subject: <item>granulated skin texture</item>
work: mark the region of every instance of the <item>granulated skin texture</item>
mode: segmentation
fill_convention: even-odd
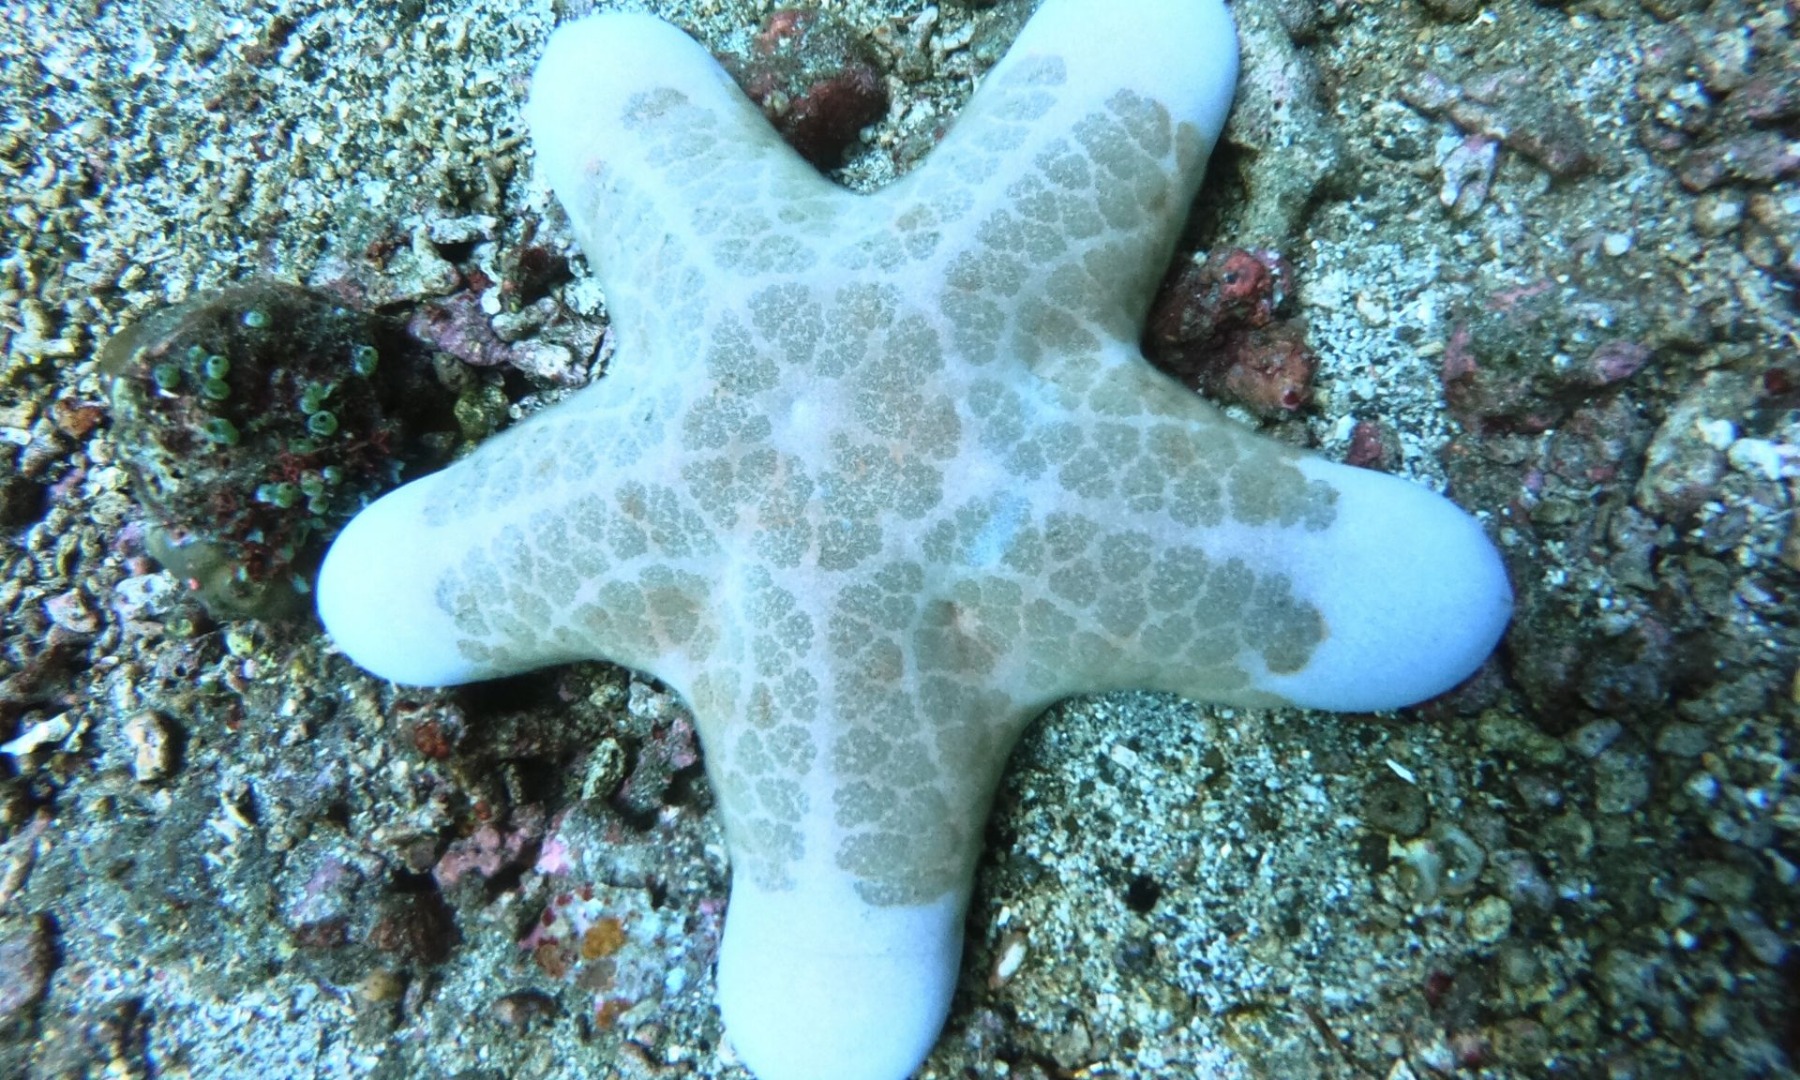
[[[735,879],[719,974],[728,1030],[764,1080],[838,1073],[828,1048],[795,1064],[777,1048],[819,1017],[810,1005],[764,1016],[775,988],[810,985],[844,1017],[845,1051],[869,1059],[858,1003],[923,1002],[875,1077],[903,1074],[929,1046],[949,1000],[968,892],[992,791],[1019,731],[1048,705],[1076,693],[1146,687],[1217,702],[1365,709],[1401,705],[1447,689],[1483,660],[1504,625],[1511,596],[1496,556],[1476,523],[1440,497],[1393,478],[1328,463],[1248,432],[1145,363],[1134,342],[1230,101],[1236,51],[1222,6],[1144,2],[1130,18],[1137,40],[1096,44],[1081,32],[1099,4],[1058,0],[1039,13],[937,151],[912,175],[869,197],[836,188],[786,148],[698,45],[654,19],[606,15],[561,29],[539,67],[528,112],[540,164],[605,287],[620,347],[611,372],[589,389],[371,507],[341,537],[320,576],[320,612],[351,658],[395,681],[443,685],[597,656],[646,671],[680,693],[694,710],[727,829]],[[795,924],[811,928],[815,953],[796,960],[785,942]]]
[[[966,873],[972,844],[952,822],[980,823],[993,775],[949,764],[1002,761],[1020,727],[1054,700],[1099,685],[1156,686],[1211,700],[1268,700],[1250,689],[1249,658],[1283,674],[1301,670],[1324,631],[1318,609],[1295,598],[1287,575],[1237,557],[1209,557],[1196,531],[1226,525],[1320,530],[1331,523],[1335,491],[1293,467],[1294,452],[1224,421],[1194,426],[1194,398],[1106,340],[1128,332],[1116,293],[1152,287],[1151,250],[1183,210],[1163,173],[1171,161],[1193,170],[1200,136],[1154,103],[1122,92],[1036,153],[1007,206],[982,212],[980,191],[941,176],[991,176],[1005,164],[988,146],[1018,145],[1066,77],[1048,58],[987,89],[999,119],[920,179],[873,200],[824,188],[813,201],[764,198],[779,178],[741,167],[723,118],[668,91],[633,97],[623,120],[649,161],[671,163],[644,185],[612,185],[600,245],[626,256],[683,227],[659,203],[686,204],[706,266],[672,261],[631,277],[632,304],[613,307],[622,338],[673,343],[655,385],[609,378],[584,397],[487,450],[423,508],[431,526],[512,513],[523,517],[467,552],[435,590],[468,662],[498,672],[605,652],[683,688],[701,720],[727,807],[744,832],[738,869],[779,888],[803,849],[804,781],[818,765],[855,782],[835,793],[836,857],[872,902],[921,902]],[[912,277],[941,280],[921,311]]]

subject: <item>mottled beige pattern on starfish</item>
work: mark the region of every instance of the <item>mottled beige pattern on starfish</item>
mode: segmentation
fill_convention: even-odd
[[[572,206],[585,245],[602,262],[619,339],[645,346],[586,395],[486,449],[424,507],[430,525],[516,512],[518,520],[466,554],[435,590],[472,665],[498,673],[599,654],[647,671],[684,692],[695,710],[734,836],[735,869],[780,887],[808,843],[801,820],[828,797],[834,858],[872,902],[923,902],[967,874],[994,777],[1024,723],[1068,694],[1117,687],[1155,687],[1209,700],[1275,702],[1251,688],[1247,662],[1281,673],[1301,670],[1324,631],[1316,608],[1296,598],[1284,572],[1205,550],[1198,530],[1226,523],[1322,529],[1333,519],[1334,490],[1293,467],[1295,453],[1217,417],[1124,348],[1187,205],[1170,177],[1196,170],[1203,138],[1156,103],[1122,90],[1055,137],[1033,139],[1032,124],[1066,82],[1063,62],[1047,56],[1005,72],[983,94],[989,106],[914,178],[867,199],[821,184],[813,170],[783,154],[745,153],[744,121],[665,90],[634,95],[621,119],[648,168],[605,185],[606,208]],[[807,782],[819,770],[838,779],[827,795]],[[1030,145],[1027,170],[1008,161]]]

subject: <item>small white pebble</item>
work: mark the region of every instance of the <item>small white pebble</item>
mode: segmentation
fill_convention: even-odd
[[[1727,457],[1733,468],[1744,473],[1757,473],[1771,482],[1800,477],[1800,447],[1757,438],[1742,438],[1730,443]]]
[[[17,757],[28,755],[44,747],[60,743],[71,733],[72,725],[67,713],[63,713],[36,723],[12,740],[0,745],[0,752]]]
[[[1002,941],[989,981],[990,988],[997,988],[1011,979],[1022,966],[1028,952],[1028,943],[1024,932],[1013,931],[1008,933]]]
[[[1366,323],[1372,326],[1384,326],[1390,321],[1390,314],[1386,306],[1364,293],[1358,293],[1355,302],[1355,307],[1358,313]]]
[[[125,723],[123,732],[132,752],[132,773],[137,782],[147,784],[165,779],[172,773],[175,763],[175,733],[167,720],[155,712],[145,711],[136,714]]]
[[[1719,419],[1697,422],[1696,427],[1703,440],[1715,450],[1726,451],[1737,438],[1737,430],[1735,424],[1728,420]]]
[[[1510,932],[1513,916],[1511,905],[1503,898],[1496,896],[1486,896],[1472,905],[1466,914],[1466,925],[1472,938],[1481,944],[1493,944],[1505,938]]]
[[[1690,795],[1704,802],[1712,802],[1717,796],[1719,788],[1717,779],[1707,772],[1702,771],[1697,773],[1688,780],[1684,786]]]

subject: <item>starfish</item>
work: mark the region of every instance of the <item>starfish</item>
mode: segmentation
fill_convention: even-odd
[[[1135,342],[1227,111],[1236,79],[1236,32],[1218,0],[1047,0],[926,162],[882,191],[860,196],[831,184],[785,146],[704,49],[670,25],[631,13],[597,15],[557,29],[536,70],[526,111],[539,163],[606,293],[619,346],[611,371],[588,388],[493,439],[456,465],[392,491],[353,519],[327,555],[316,590],[323,625],[346,655],[398,683],[441,686],[599,657],[644,671],[679,693],[693,710],[725,828],[733,877],[716,981],[727,1034],[761,1080],[897,1080],[924,1059],[948,1014],[985,818],[1009,750],[1031,719],[1069,695],[1145,687],[1210,702],[1363,710],[1402,706],[1449,689],[1483,662],[1508,620],[1512,595],[1496,552],[1475,521],[1441,496],[1397,478],[1331,463],[1253,434],[1146,364]]]

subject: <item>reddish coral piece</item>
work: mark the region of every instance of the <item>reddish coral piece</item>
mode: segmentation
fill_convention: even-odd
[[[753,40],[749,57],[729,63],[745,94],[758,103],[786,142],[816,167],[829,168],[839,165],[864,128],[884,118],[890,105],[886,83],[870,52],[847,26],[819,10],[784,8],[767,15]]]
[[[90,434],[106,416],[103,408],[97,404],[62,396],[53,402],[51,408],[51,418],[58,430],[72,438],[81,439]]]
[[[1594,385],[1605,385],[1620,381],[1634,374],[1650,360],[1653,354],[1649,347],[1639,342],[1622,340],[1605,343],[1598,347],[1590,357],[1584,374]]]
[[[598,1005],[595,1012],[595,1025],[602,1030],[607,1030],[614,1026],[620,1017],[630,1009],[632,1003],[626,1000],[614,998],[605,1000]]]
[[[1452,1051],[1455,1055],[1459,1066],[1470,1069],[1477,1068],[1487,1063],[1489,1055],[1486,1041],[1480,1034],[1472,1032],[1464,1032],[1452,1036],[1450,1042]]]
[[[484,880],[491,880],[505,870],[519,869],[534,861],[546,826],[541,811],[527,807],[515,812],[505,829],[489,823],[481,825],[471,836],[453,842],[432,870],[441,889],[448,889],[472,871]]]
[[[1215,397],[1245,406],[1263,417],[1279,417],[1308,405],[1317,362],[1298,327],[1276,324],[1278,309],[1285,303],[1291,284],[1291,267],[1276,253],[1268,250],[1228,249],[1212,253],[1203,262],[1188,264],[1166,283],[1150,316],[1145,348],[1155,363]]]
[[[414,746],[422,755],[435,760],[448,759],[453,749],[451,741],[442,723],[435,718],[422,721],[412,727],[412,741]]]
[[[1455,983],[1455,978],[1453,974],[1442,969],[1435,969],[1427,975],[1423,989],[1427,1004],[1434,1009],[1439,1008],[1448,996]]]
[[[1284,326],[1239,331],[1224,338],[1223,364],[1202,377],[1205,388],[1218,397],[1241,404],[1264,417],[1276,417],[1299,410],[1311,401],[1311,383],[1317,368],[1316,357],[1305,344],[1298,331]]]
[[[1234,248],[1211,253],[1202,263],[1187,263],[1164,287],[1150,316],[1151,341],[1171,346],[1205,342],[1223,332],[1234,328],[1254,328],[1268,325],[1288,296],[1292,274],[1287,262],[1271,250]]]
[[[479,292],[464,290],[453,295],[421,305],[407,321],[406,331],[416,340],[440,350],[476,367],[495,367],[509,362],[511,349],[494,334],[490,318],[481,310]]]
[[[1353,428],[1344,460],[1349,465],[1381,471],[1388,471],[1397,463],[1399,456],[1398,442],[1393,432],[1378,422],[1360,419]]]
[[[1765,186],[1800,173],[1800,152],[1795,151],[1795,144],[1776,131],[1753,131],[1719,140],[1690,153],[1676,169],[1677,179],[1690,191],[1704,191],[1728,182],[1742,182]]]
[[[532,952],[533,960],[544,973],[552,978],[560,979],[566,975],[570,966],[570,959],[565,949],[554,942],[546,941],[537,945]]]

